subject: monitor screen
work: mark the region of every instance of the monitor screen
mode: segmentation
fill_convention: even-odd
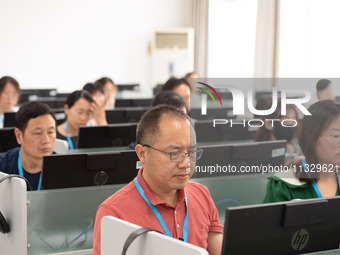
[[[217,119],[236,118],[235,114],[234,116],[232,107],[228,108],[226,107],[222,107],[224,108],[208,108],[207,111],[207,115],[202,115],[201,112],[202,111],[201,108],[191,108],[190,113],[190,117],[197,120],[208,120]]]
[[[280,170],[280,168],[273,169],[273,167],[284,165],[286,146],[286,141],[284,140],[278,141],[252,142],[247,143],[227,144],[223,144],[198,146],[204,150],[202,156],[196,163],[196,169],[193,178],[197,178],[213,176],[240,175],[251,174],[260,174],[266,171],[271,172]]]
[[[249,127],[250,126],[236,125],[230,126],[230,124],[216,124],[214,128],[212,120],[199,120],[194,123],[194,127],[196,132],[197,142],[203,142],[226,141],[234,141],[249,140],[253,140],[257,128]]]
[[[4,127],[15,127],[16,125],[15,120],[15,116],[16,112],[5,112],[4,115]]]
[[[118,91],[122,91],[126,90],[133,91],[139,91],[140,89],[140,84],[119,84],[117,85],[118,87]]]
[[[89,148],[110,147],[120,147],[127,146],[132,142],[136,141],[136,133],[137,123],[127,123],[125,124],[111,124],[106,126],[80,127],[79,131],[78,142],[78,148]]]
[[[149,107],[125,107],[123,108],[116,108],[113,110],[106,110],[106,119],[109,124],[120,123],[124,123],[139,122],[142,116]]]
[[[335,197],[324,199],[309,199],[298,201],[294,201],[246,206],[234,207],[226,209],[224,229],[222,255],[247,254],[259,254],[263,255],[282,254],[296,254],[313,252],[325,250],[338,249],[340,241],[340,222],[339,218],[340,210],[340,197]]]
[[[115,103],[115,107],[149,107],[151,104],[152,103],[152,99],[150,98],[146,98],[148,99],[116,99]]]
[[[14,129],[16,128],[4,128],[0,129],[0,153],[2,153],[14,148],[20,146],[17,142],[14,132]]]
[[[116,108],[112,110],[107,110],[105,111],[106,117],[106,121],[107,119],[108,124],[121,123],[125,123],[125,108]]]
[[[42,189],[48,189],[67,188],[74,187],[93,186],[113,184],[121,184],[130,182],[136,176],[138,171],[137,166],[138,158],[135,151],[124,151],[120,152],[97,152],[76,154],[52,155],[43,156],[42,179]]]
[[[57,90],[54,88],[50,88],[52,89],[22,89],[21,92],[20,100],[20,104],[25,103],[23,102],[34,101],[38,99],[36,98],[43,97],[53,97],[57,95]]]

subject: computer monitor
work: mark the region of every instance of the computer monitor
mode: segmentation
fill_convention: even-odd
[[[125,108],[116,108],[112,110],[107,110],[105,111],[106,117],[106,121],[107,119],[108,124],[121,123],[125,123]]]
[[[282,254],[296,254],[313,252],[325,250],[338,249],[340,241],[340,223],[339,219],[340,211],[340,197],[334,197],[325,199],[309,199],[298,201],[285,202],[265,204],[227,208],[225,216],[222,255],[249,254],[259,254],[263,255]]]
[[[86,126],[84,127],[80,127],[79,131],[78,142],[78,148],[89,148],[112,147],[119,147],[128,146],[132,142],[136,141],[136,133],[137,123],[127,123],[125,124],[112,124],[105,126],[94,126],[90,127]]]
[[[230,123],[224,124],[216,124],[214,128],[212,120],[199,120],[194,122],[194,127],[196,132],[197,142],[204,142],[227,141],[236,141],[253,140],[257,128],[247,126],[247,124],[243,125],[241,119],[240,121],[236,120],[234,121],[241,124],[234,124],[231,127]],[[244,121],[247,123],[247,120]],[[227,120],[230,121],[230,119]]]
[[[201,108],[191,108],[190,113],[190,117],[197,120],[204,120],[221,119],[225,119],[236,118],[235,114],[234,116],[232,107],[215,108],[211,108],[211,107],[207,109],[207,113],[206,115],[202,115],[201,112]]]
[[[49,88],[51,89],[23,89],[21,90],[20,103],[21,104],[25,102],[31,101],[35,101],[40,97],[53,97],[57,95],[57,89],[53,88]]]
[[[196,162],[196,166],[193,178],[197,178],[217,176],[258,174],[276,171],[280,171],[279,167],[284,165],[286,146],[286,140],[280,140],[278,141],[252,142],[247,143],[227,144],[222,144],[199,146],[203,151],[202,157]]]
[[[16,125],[15,120],[15,116],[16,112],[5,112],[4,115],[4,127],[15,127]]]
[[[116,99],[115,103],[115,107],[149,107],[151,104],[153,99],[149,98],[143,99]]]
[[[51,108],[63,108],[66,102],[67,98],[57,97],[40,97],[35,100],[36,101],[38,101],[47,105]]]
[[[121,184],[130,182],[133,178],[137,176],[138,166],[137,162],[139,161],[135,151],[126,151],[116,152],[98,152],[75,154],[58,154],[43,156],[42,177],[42,189],[51,189],[77,187],[92,186],[115,184]]]
[[[149,107],[132,107],[130,108],[126,108],[125,113],[125,122],[139,122],[144,113],[149,109],[151,108]]]
[[[16,128],[4,128],[0,129],[0,153],[2,153],[14,148],[20,146],[17,142],[14,132],[14,129]]]
[[[140,84],[119,84],[117,85],[118,87],[118,91],[122,91],[126,90],[133,91],[139,91],[140,89]]]

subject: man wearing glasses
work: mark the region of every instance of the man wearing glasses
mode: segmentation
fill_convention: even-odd
[[[201,157],[203,151],[197,148],[195,134],[190,124],[189,117],[179,109],[168,105],[159,105],[144,114],[137,128],[137,144],[135,150],[144,167],[139,170],[136,178],[101,204],[97,211],[94,235],[94,255],[100,254],[100,224],[103,216],[110,215],[143,227],[152,228],[174,238],[205,248],[212,255],[221,254],[223,228],[218,218],[218,213],[216,208],[207,188],[199,183],[189,182],[195,167],[195,161]]]

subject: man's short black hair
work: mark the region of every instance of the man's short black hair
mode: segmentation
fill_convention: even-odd
[[[84,90],[88,91],[91,95],[97,92],[98,91],[102,94],[104,94],[104,91],[102,86],[98,84],[94,83],[88,83],[84,85],[83,90]]]
[[[179,79],[175,77],[172,77],[168,79],[168,80],[164,85],[162,89],[162,91],[166,91],[168,90],[172,91],[178,87],[179,86],[183,84],[189,87],[190,91],[191,89],[191,87],[189,83],[186,79],[183,78]]]
[[[328,87],[328,85],[332,82],[328,79],[321,79],[317,82],[316,86],[316,90],[319,91],[321,91]]]
[[[159,105],[147,111],[142,117],[137,127],[136,135],[137,143],[142,145],[147,144],[151,145],[155,138],[158,138],[162,132],[159,130],[159,123],[162,117],[171,115],[177,118],[190,121],[189,117],[183,111],[176,107],[170,105],[166,105],[162,104],[164,105]]]
[[[27,102],[21,105],[21,106],[15,116],[16,127],[22,132],[24,133],[30,119],[32,119],[45,115],[51,115],[56,122],[56,119],[52,110],[49,106],[43,103],[35,101],[31,101],[33,102]]]

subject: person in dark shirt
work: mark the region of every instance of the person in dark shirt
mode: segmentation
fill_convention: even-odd
[[[38,102],[27,102],[22,105],[16,115],[16,127],[14,131],[17,141],[22,146],[10,150],[5,153],[0,155],[0,171],[9,174],[18,174],[26,178],[30,183],[34,190],[40,190],[42,162],[43,155],[48,155],[53,153],[54,145],[56,137],[56,120],[52,110],[45,104]]]
[[[66,121],[57,127],[57,138],[63,140],[67,141],[69,145],[69,149],[72,150],[77,148],[78,142],[79,126],[86,126],[88,122],[92,117],[93,113],[91,107],[94,101],[91,95],[88,91],[82,90],[77,90],[70,94],[67,98],[66,102],[64,106],[64,110],[66,117]]]

